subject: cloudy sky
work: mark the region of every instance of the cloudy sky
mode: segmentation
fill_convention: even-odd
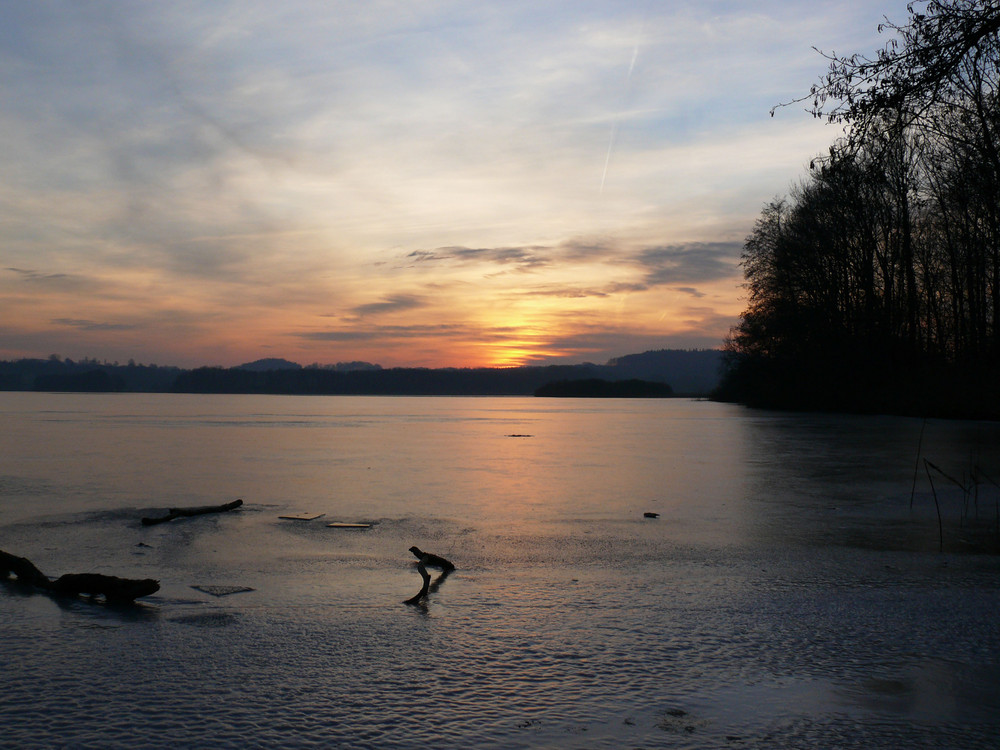
[[[592,361],[651,349],[717,347],[742,308],[739,250],[761,207],[805,175],[810,161],[840,134],[793,105],[769,116],[772,105],[805,94],[827,65],[812,47],[840,53],[872,50],[885,41],[876,31],[882,16],[903,20],[906,2],[766,0],[367,1],[177,0],[150,3],[65,0],[0,1],[0,358],[58,355],[188,366],[233,365],[263,357],[284,357],[304,364],[364,360],[388,366],[465,366]]]

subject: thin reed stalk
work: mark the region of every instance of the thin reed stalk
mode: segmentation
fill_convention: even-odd
[[[995,531],[999,539],[1000,537],[1000,494],[998,494],[995,503]],[[982,470],[982,468],[977,465],[975,468],[976,472],[984,478],[991,484],[999,489],[1000,489],[1000,485]]]
[[[926,416],[923,420],[919,438],[911,489],[910,506],[912,512],[914,501],[915,489],[920,462],[922,447],[922,443],[927,419],[926,421]]]
[[[940,472],[940,469],[926,459],[924,459],[925,470],[932,489],[938,521],[939,531],[939,552],[943,552],[943,526],[939,503],[930,470],[931,466]]]

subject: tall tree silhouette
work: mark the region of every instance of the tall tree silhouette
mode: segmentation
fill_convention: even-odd
[[[719,397],[775,406],[999,415],[1000,311],[1000,59],[1000,2],[951,1],[910,4],[906,25],[884,24],[895,36],[874,56],[829,57],[830,71],[810,92],[812,114],[848,125],[847,135],[813,163],[809,177],[788,197],[768,204],[746,241],[743,260],[749,306],[726,342],[729,368]]]

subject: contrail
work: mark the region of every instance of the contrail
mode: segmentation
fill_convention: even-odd
[[[638,52],[638,44],[634,45],[633,54],[630,64],[626,80],[626,87],[629,83],[636,63]]]
[[[615,144],[619,127],[620,115],[614,121],[610,137],[608,149],[600,185],[600,194],[603,195],[603,191],[612,154]],[[623,104],[627,97],[630,86],[631,78],[636,64],[639,48],[637,43],[633,48],[633,53],[627,75],[625,85],[625,89],[623,97]]]
[[[602,196],[612,151],[616,138],[618,126],[618,123],[616,119],[612,129],[605,163],[600,184],[600,193]]]

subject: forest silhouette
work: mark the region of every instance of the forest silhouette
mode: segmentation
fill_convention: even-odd
[[[813,115],[846,126],[846,135],[812,163],[808,177],[787,196],[767,203],[745,243],[742,259],[748,305],[724,345],[726,371],[716,397],[758,406],[939,416],[1000,418],[1000,40],[1000,4],[993,2],[950,0],[909,4],[905,24],[882,24],[894,37],[874,56],[827,57],[830,69],[805,98]]]
[[[657,350],[615,358],[602,365],[592,363],[501,368],[386,368],[362,362],[304,366],[281,359],[260,360],[235,367],[202,367],[191,369],[165,366],[100,362],[89,358],[76,361],[53,355],[46,359],[0,360],[0,390],[83,392],[151,392],[297,394],[312,395],[533,395],[538,389],[555,382],[599,381],[604,386],[591,384],[581,395],[623,396],[707,395],[718,382],[721,352],[714,350]]]

